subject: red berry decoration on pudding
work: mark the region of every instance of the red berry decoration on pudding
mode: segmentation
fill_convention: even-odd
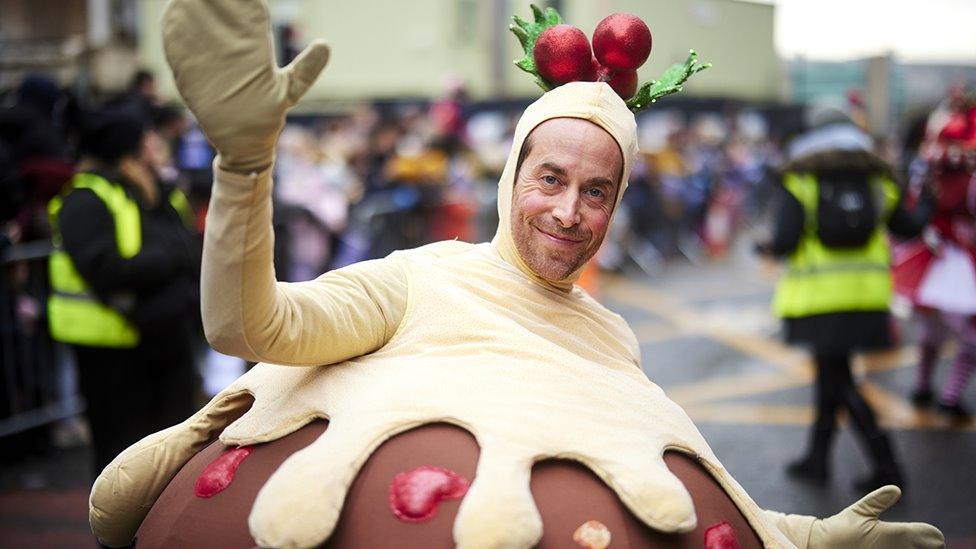
[[[601,65],[594,56],[591,60],[591,71],[594,77],[592,81],[608,82],[612,76],[614,71]]]
[[[592,60],[592,69],[594,76],[590,81],[606,82],[622,99],[627,100],[635,94],[638,86],[638,76],[636,70],[630,70],[616,71],[600,64],[594,57]]]
[[[539,75],[550,84],[558,86],[572,81],[589,80],[594,80],[591,63],[592,53],[589,42],[585,34],[579,29],[571,25],[559,24],[547,29],[539,35],[534,47],[533,56]]]
[[[638,84],[638,75],[636,70],[622,70],[615,71],[607,82],[614,91],[624,100],[631,98],[636,92]]]
[[[614,70],[637,70],[647,59],[652,49],[652,38],[650,30],[641,19],[631,14],[623,13],[617,13],[604,18],[597,26],[593,35],[593,49],[596,59],[604,66]]]
[[[549,7],[544,10],[532,4],[533,20],[529,21],[517,15],[513,16],[509,28],[518,40],[524,53],[523,57],[514,61],[517,67],[533,76],[537,85],[547,92],[554,88],[572,81],[606,82],[621,97],[632,112],[637,113],[664,97],[682,91],[682,85],[693,75],[710,67],[711,63],[701,63],[696,52],[692,49],[684,62],[670,65],[658,79],[648,81],[638,85],[636,71],[647,59],[651,51],[652,37],[649,28],[641,19],[631,14],[619,13],[608,16],[599,23],[593,35],[593,48],[578,28],[564,24],[562,18],[554,8]]]

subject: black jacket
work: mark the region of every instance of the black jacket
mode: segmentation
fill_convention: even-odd
[[[835,177],[843,178],[856,177],[863,177],[866,181],[871,175],[879,173],[892,177],[889,166],[869,153],[840,151],[829,151],[796,160],[784,166],[781,172],[812,172],[820,179]],[[798,246],[803,233],[805,218],[805,211],[799,202],[782,184],[777,186],[771,205],[774,213],[772,241],[763,247],[765,252],[777,257],[789,256]],[[905,193],[902,193],[898,203],[888,220],[887,225],[888,230],[897,237],[906,238],[917,236],[923,229],[929,218],[931,206],[928,200],[923,200],[910,210],[905,207]]]
[[[118,251],[113,217],[104,202],[90,189],[74,189],[65,198],[57,220],[64,248],[71,258],[77,270],[100,299],[116,308],[139,328],[143,338],[165,337],[181,328],[181,334],[198,313],[199,253],[195,240],[167,199],[172,189],[161,188],[157,205],[149,209],[140,202],[142,244],[139,252],[131,258],[122,258]],[[116,173],[104,172],[99,174],[115,184],[122,179]],[[121,294],[132,294],[136,299],[127,301],[117,299]]]

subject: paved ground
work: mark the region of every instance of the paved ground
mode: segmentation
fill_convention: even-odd
[[[834,453],[834,478],[829,488],[819,489],[793,482],[783,474],[783,464],[802,451],[806,441],[806,427],[811,419],[810,392],[811,369],[805,354],[778,343],[778,326],[767,311],[772,290],[771,273],[755,260],[745,258],[707,267],[675,266],[653,279],[604,277],[600,298],[630,321],[640,339],[645,372],[690,413],[721,460],[760,505],[777,510],[825,516],[838,511],[860,497],[850,486],[853,479],[867,471],[867,462],[848,430],[843,430]],[[976,424],[953,425],[939,415],[914,409],[905,398],[913,381],[915,354],[910,326],[906,325],[899,350],[859,359],[857,368],[864,378],[863,390],[891,430],[910,483],[906,497],[886,516],[893,520],[921,520],[936,524],[947,534],[949,548],[976,548]],[[86,521],[87,468],[90,457],[86,447],[60,450],[0,468],[0,547],[93,547]],[[976,385],[966,393],[969,406],[976,409]],[[944,376],[947,363],[938,372]]]
[[[640,342],[644,371],[690,414],[720,459],[761,506],[782,511],[827,516],[841,509],[861,496],[850,487],[854,479],[868,472],[868,462],[849,429],[843,428],[833,455],[834,474],[830,487],[819,489],[792,480],[784,474],[784,465],[806,447],[807,427],[812,420],[811,391],[812,368],[805,353],[779,343],[779,323],[768,314],[774,275],[770,266],[744,256],[738,260],[703,268],[686,265],[674,266],[654,279],[603,277],[601,300],[630,320]],[[906,469],[908,486],[901,502],[885,516],[893,520],[927,521],[940,527],[947,536],[949,548],[976,547],[976,471],[976,423],[955,424],[936,413],[916,410],[906,398],[913,385],[917,352],[910,322],[899,322],[901,346],[894,351],[858,358],[854,368],[863,376],[862,391],[878,412],[881,423],[892,430],[895,445]],[[970,386],[965,397],[970,409],[976,408],[976,386]],[[947,354],[938,370],[940,383],[949,368]]]

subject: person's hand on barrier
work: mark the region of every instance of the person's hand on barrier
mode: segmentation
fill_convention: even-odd
[[[274,60],[270,20],[264,0],[171,0],[165,10],[162,21],[164,50],[179,92],[220,156],[219,166],[229,171],[248,173],[264,170],[273,163],[276,140],[284,124],[285,114],[308,90],[328,61],[330,48],[323,40],[315,40],[286,67],[278,68]]]
[[[814,521],[811,527],[808,548],[842,548],[855,547],[867,549],[900,548],[933,549],[945,547],[944,537],[937,527],[924,523],[909,523],[887,522],[880,520],[879,516],[897,502],[901,495],[900,488],[889,484],[874,491],[832,517]]]

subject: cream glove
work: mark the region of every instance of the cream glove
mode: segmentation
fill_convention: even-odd
[[[285,113],[300,99],[315,80],[328,61],[330,50],[324,41],[316,40],[284,69],[279,69],[274,62],[269,15],[263,0],[171,0],[165,10],[162,22],[165,54],[180,94],[220,156],[220,166],[226,170],[245,173],[262,171],[273,163],[276,140],[284,124]]]
[[[854,547],[866,549],[908,548],[932,549],[945,547],[944,537],[936,527],[925,523],[900,523],[884,522],[879,519],[880,514],[887,510],[900,499],[901,491],[897,486],[889,485],[872,492],[836,515],[823,519],[800,515],[787,515],[771,511],[765,511],[766,516],[771,519],[789,539],[801,549],[844,549]]]

